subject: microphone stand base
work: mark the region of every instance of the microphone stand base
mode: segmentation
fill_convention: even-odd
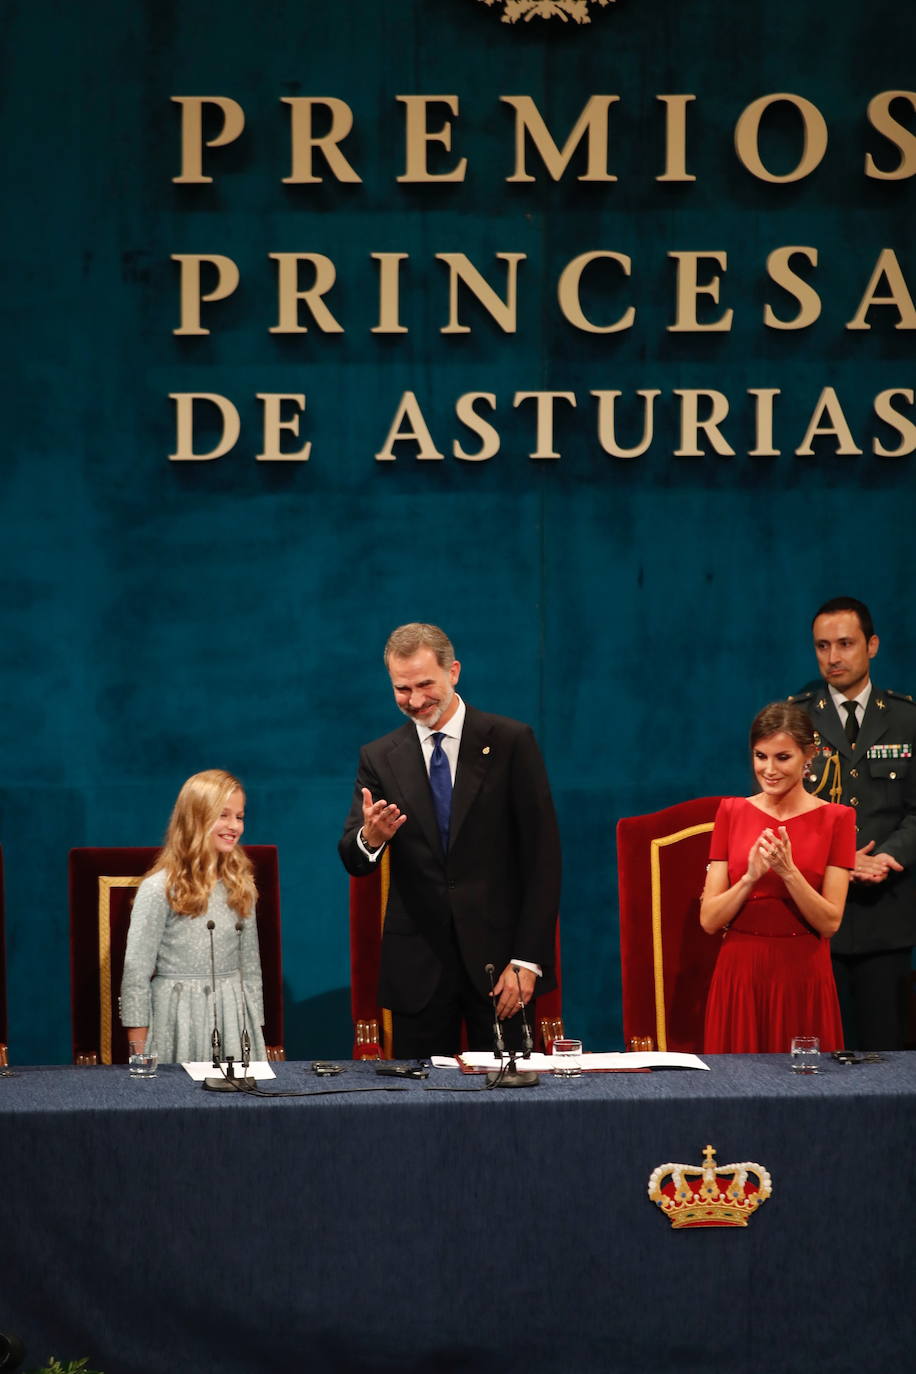
[[[509,1069],[488,1072],[486,1076],[488,1087],[511,1088],[531,1087],[538,1085],[540,1081],[539,1073],[532,1071],[521,1071]]]
[[[241,1092],[254,1090],[257,1086],[255,1077],[238,1077],[230,1078],[213,1076],[204,1079],[202,1085],[204,1090],[216,1092]]]

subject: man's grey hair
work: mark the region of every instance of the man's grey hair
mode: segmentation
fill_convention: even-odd
[[[404,658],[411,657],[424,647],[432,650],[441,669],[449,669],[455,660],[453,645],[444,631],[435,625],[419,622],[413,622],[397,627],[390,635],[384,648],[384,662],[387,669],[391,657]]]

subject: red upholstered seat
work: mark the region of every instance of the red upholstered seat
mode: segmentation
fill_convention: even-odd
[[[702,1051],[704,1014],[708,989],[720,942],[703,931],[699,923],[699,905],[705,878],[711,833],[720,797],[704,797],[680,803],[649,815],[620,819],[617,832],[624,1040],[627,1045],[635,1038],[650,1038],[658,1050],[697,1052]]]
[[[350,879],[351,1012],[354,1026],[353,1058],[392,1058],[392,1025],[390,1012],[378,1005],[378,981],[381,943],[389,880],[389,862],[387,852],[377,864],[376,871],[365,877]],[[553,991],[537,999],[536,1048],[540,1050],[563,1034],[559,924],[557,925],[555,953],[557,986]]]
[[[72,849],[69,858],[69,887],[71,943],[71,1007],[74,1063],[125,1063],[128,1055],[126,1034],[120,1023],[117,1006],[131,909],[137,886],[160,852],[154,847]],[[283,1059],[283,1009],[278,856],[276,846],[244,846],[252,861],[258,893],[256,913],[263,982],[265,1020],[264,1033],[269,1059]]]

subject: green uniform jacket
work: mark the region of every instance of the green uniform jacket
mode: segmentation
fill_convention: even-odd
[[[847,740],[842,722],[824,681],[816,681],[788,700],[802,706],[811,717],[818,735],[818,751],[812,763],[808,788],[827,801],[837,801],[855,808],[857,819],[857,849],[874,840],[874,852],[887,852],[905,867],[903,873],[892,872],[882,884],[851,883],[842,925],[830,942],[834,954],[856,954],[903,948],[916,944],[916,706],[911,697],[873,687],[855,747]]]

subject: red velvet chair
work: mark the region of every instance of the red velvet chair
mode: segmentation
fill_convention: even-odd
[[[650,1039],[659,1051],[702,1052],[706,997],[720,941],[704,932],[699,923],[699,905],[705,878],[711,832],[720,797],[705,797],[681,803],[648,815],[620,819],[617,832],[624,1042]]]
[[[69,851],[69,879],[71,950],[71,1008],[74,1063],[80,1064],[126,1063],[128,1055],[127,1039],[117,1013],[130,913],[136,889],[160,850],[154,847],[84,848]],[[276,846],[244,846],[253,863],[258,895],[256,912],[264,994],[265,1040],[270,1060],[283,1060],[283,1011],[278,858]]]
[[[386,852],[378,862],[376,871],[365,877],[350,879],[351,1010],[354,1027],[353,1059],[392,1059],[392,1019],[389,1009],[379,1007],[377,994],[381,944],[389,882],[389,859]],[[537,1050],[548,1047],[552,1039],[563,1036],[559,925],[555,949],[557,985],[553,992],[537,998],[537,1024],[534,1031]]]

